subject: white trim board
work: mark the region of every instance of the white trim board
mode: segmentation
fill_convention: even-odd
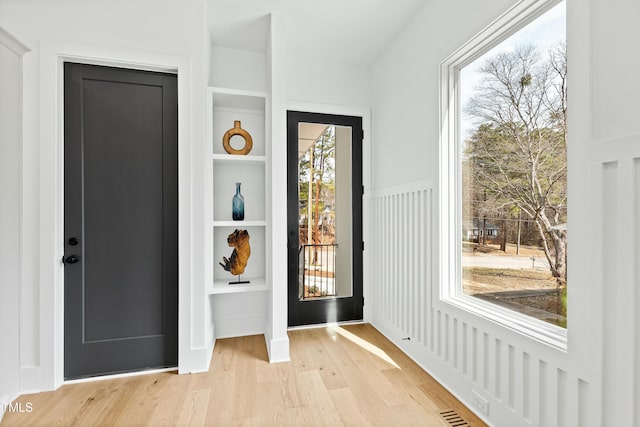
[[[365,250],[363,253],[363,295],[365,300],[372,301],[370,284],[371,280],[370,273],[371,251],[366,250],[367,247],[366,242],[374,242],[373,233],[375,232],[370,225],[371,217],[371,212],[370,201],[373,193],[372,168],[372,124],[371,126],[372,115],[370,107],[362,106],[355,106],[315,103],[293,100],[288,100],[286,106],[288,111],[297,111],[336,115],[353,116],[362,118],[363,137],[362,158],[362,183],[364,187],[362,224],[363,228],[363,239],[365,242]],[[373,303],[364,304],[363,311],[363,322],[370,322],[372,318],[372,313]]]
[[[567,351],[567,330],[496,305],[465,295],[460,291],[462,282],[461,255],[458,245],[461,240],[462,226],[460,212],[462,208],[460,195],[461,181],[460,165],[461,151],[459,118],[461,114],[459,78],[461,69],[558,4],[562,0],[520,0],[492,23],[441,62],[440,67],[440,99],[439,118],[440,128],[438,185],[436,189],[438,196],[437,203],[440,208],[435,211],[437,226],[437,241],[434,253],[440,254],[437,261],[436,286],[433,290],[434,307],[448,311],[450,307],[483,318],[564,353]]]
[[[17,55],[21,56],[30,51],[30,49],[2,27],[0,27],[0,45],[3,45]]]
[[[41,390],[55,389],[64,383],[64,279],[62,259],[64,248],[64,188],[63,183],[64,163],[63,92],[63,62],[68,61],[109,66],[176,73],[178,77],[178,140],[179,244],[179,307],[178,317],[179,339],[179,368],[189,359],[186,352],[190,351],[190,283],[191,267],[190,263],[191,229],[191,130],[190,126],[191,84],[190,59],[180,56],[166,55],[80,44],[42,41],[40,54],[40,213],[39,219],[40,231],[40,278],[39,283],[40,305],[39,342]]]

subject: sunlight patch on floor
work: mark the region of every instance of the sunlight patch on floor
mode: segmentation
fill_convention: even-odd
[[[388,354],[378,347],[372,344],[352,333],[342,328],[342,327],[337,326],[328,328],[333,331],[357,345],[374,355],[378,357],[394,367],[398,369],[402,369],[400,367]]]

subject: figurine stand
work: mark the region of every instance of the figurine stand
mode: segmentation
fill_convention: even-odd
[[[238,280],[237,281],[233,281],[229,282],[230,285],[241,284],[248,284],[251,282],[248,280],[242,280],[240,275],[237,276]]]

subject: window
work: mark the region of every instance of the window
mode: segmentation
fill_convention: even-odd
[[[442,239],[443,260],[442,264],[443,298],[467,306],[480,313],[515,327],[566,340],[566,291],[567,217],[566,82],[565,3],[522,1],[481,34],[443,63],[443,117],[441,173],[441,222],[446,234]]]

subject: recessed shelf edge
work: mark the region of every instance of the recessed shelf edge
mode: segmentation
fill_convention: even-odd
[[[225,280],[215,280],[208,290],[208,295],[244,293],[266,291],[269,289],[267,284],[265,278],[253,278],[251,279],[246,279],[252,282],[248,284],[238,284],[232,285],[227,282],[234,279]]]

